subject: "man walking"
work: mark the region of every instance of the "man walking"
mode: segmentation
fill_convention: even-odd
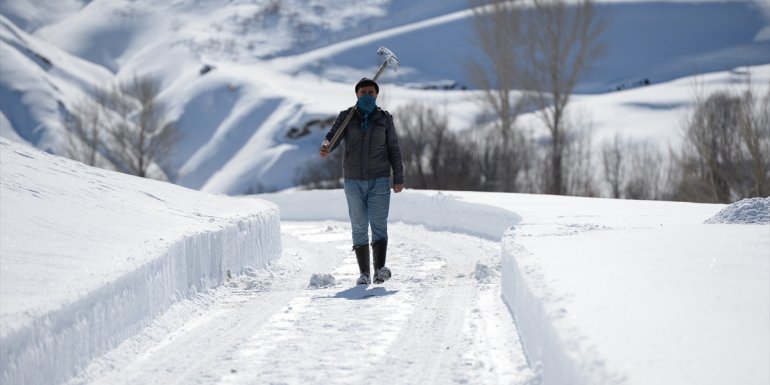
[[[343,166],[344,170],[344,186],[352,229],[353,248],[355,251],[360,273],[357,284],[369,285],[372,281],[368,234],[371,227],[371,242],[374,265],[374,283],[381,283],[390,278],[391,272],[385,265],[388,238],[387,229],[387,221],[390,200],[391,170],[393,178],[393,190],[396,194],[402,191],[404,182],[403,167],[400,148],[392,117],[388,112],[376,106],[376,99],[379,93],[379,86],[374,80],[363,78],[355,86],[355,92],[358,99],[350,121],[342,136],[345,142]],[[350,109],[340,112],[319,151],[324,159],[339,146],[339,141],[330,148],[329,142],[339,128],[350,111]]]

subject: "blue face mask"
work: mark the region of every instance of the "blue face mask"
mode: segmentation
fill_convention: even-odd
[[[370,114],[374,112],[376,108],[376,100],[374,96],[370,95],[364,95],[359,97],[355,107],[363,114],[363,118],[361,124],[361,128],[364,133],[367,130],[369,125],[369,120]]]
[[[359,110],[363,113],[371,113],[375,110],[376,106],[376,100],[374,96],[370,95],[364,95],[359,97],[356,105]]]

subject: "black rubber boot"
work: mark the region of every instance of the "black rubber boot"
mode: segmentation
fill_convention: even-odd
[[[380,240],[372,243],[373,256],[374,262],[374,266],[375,272],[385,266],[386,257],[387,251],[387,240]]]
[[[370,258],[369,245],[362,245],[360,246],[354,246],[353,249],[355,251],[358,264],[361,275],[357,281],[357,284],[367,284],[371,283],[370,262]]]
[[[373,254],[374,264],[374,283],[382,283],[391,277],[391,273],[389,269],[385,267],[387,251],[387,240],[381,240],[372,243]]]

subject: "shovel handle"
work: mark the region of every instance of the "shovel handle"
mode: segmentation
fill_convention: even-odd
[[[376,81],[380,76],[386,67],[387,67],[388,63],[387,61],[386,61],[382,63],[375,74],[373,78],[373,81],[377,82]]]
[[[354,113],[354,106],[347,111],[349,112],[329,142],[328,146],[329,150],[331,150],[344,132],[346,128]]]

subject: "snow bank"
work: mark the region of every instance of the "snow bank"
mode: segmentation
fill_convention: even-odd
[[[464,198],[510,209],[515,206],[523,221],[507,231],[502,242],[502,286],[503,296],[515,319],[528,360],[543,384],[620,384],[629,385],[660,384],[767,384],[770,379],[767,364],[770,360],[770,233],[767,225],[703,224],[705,220],[725,205],[634,201],[538,196],[459,193]],[[755,201],[727,207],[751,207],[761,212],[761,202]],[[734,214],[730,217],[750,218],[750,214]]]
[[[522,257],[536,258],[517,242],[515,229],[510,229],[502,239],[502,293],[516,322],[523,346],[532,370],[538,375],[542,385],[577,384],[614,384],[619,383],[605,368],[595,351],[588,351],[585,346],[587,341],[580,343],[578,338],[563,335],[554,322],[565,315],[565,309],[554,313],[549,312],[547,305],[549,301],[548,295],[537,295],[547,288],[527,275],[540,273],[520,266]]]
[[[444,193],[428,193],[406,190],[401,193],[391,193],[389,221],[399,221],[412,224],[420,224],[431,230],[460,232],[498,241],[506,229],[522,220],[519,215],[511,211],[483,204],[463,202],[455,196]],[[273,202],[280,206],[280,215],[283,220],[306,221],[319,221],[328,220],[349,221],[349,216],[344,192],[337,190],[323,190],[319,191],[303,191],[288,193],[262,194],[258,197]]]
[[[766,198],[754,198],[744,199],[734,203],[724,208],[713,217],[707,220],[705,223],[712,224],[770,224],[770,197]]]
[[[239,199],[205,194],[169,184],[93,168],[19,144],[0,139],[0,331],[0,382],[11,384],[44,384],[61,383],[88,364],[90,360],[113,348],[145,326],[179,300],[222,283],[229,272],[242,272],[245,266],[262,266],[281,256],[280,227],[277,207],[265,201]]]

